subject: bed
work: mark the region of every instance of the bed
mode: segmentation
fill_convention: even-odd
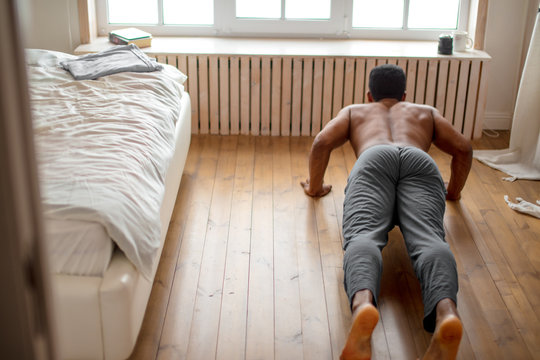
[[[159,71],[139,73],[125,72],[90,80],[77,81],[59,65],[65,59],[75,59],[72,55],[43,50],[27,50],[26,55],[46,237],[49,268],[52,274],[53,306],[60,359],[126,359],[133,350],[142,322],[180,182],[190,142],[191,124],[190,96],[181,86],[187,77],[172,66],[166,65]]]

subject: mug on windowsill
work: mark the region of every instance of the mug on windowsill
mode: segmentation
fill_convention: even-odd
[[[453,34],[453,39],[454,51],[462,52],[471,49],[473,46],[473,40],[466,31],[454,31]]]
[[[452,35],[446,34],[441,34],[439,37],[438,49],[438,53],[442,55],[452,55],[453,49],[453,39]]]

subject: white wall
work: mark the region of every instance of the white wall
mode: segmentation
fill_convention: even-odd
[[[524,43],[524,35],[529,17],[530,4],[536,0],[489,0],[488,15],[486,31],[485,49],[492,57],[488,83],[489,89],[484,124],[484,128],[501,129],[510,129],[513,116],[515,101],[519,84],[522,61],[522,52],[524,47],[529,45]]]
[[[24,35],[25,47],[30,48],[41,48],[71,53],[79,44],[80,40],[77,0],[27,0],[28,4],[25,8],[25,31]]]
[[[489,87],[485,119],[485,128],[504,129],[510,129],[512,120],[517,89],[519,84],[525,33],[531,9],[535,7],[532,3],[538,4],[538,0],[489,0],[489,4],[485,45],[485,49],[493,58],[490,65]],[[79,43],[79,35],[77,5],[77,0],[29,0],[31,5],[29,13],[32,20],[27,28],[26,41],[26,47],[44,48],[71,53]],[[473,0],[473,5],[477,3]]]

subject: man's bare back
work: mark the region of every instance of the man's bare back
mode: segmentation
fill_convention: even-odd
[[[432,141],[434,128],[433,112],[431,107],[405,102],[399,102],[393,99],[386,99],[381,102],[348,106],[349,139],[357,157],[366,149],[372,146],[382,144],[391,144],[403,146],[414,146],[427,152]]]
[[[332,186],[323,184],[323,179],[331,151],[349,140],[358,158],[368,147],[381,144],[392,144],[400,146],[413,146],[427,152],[431,144],[435,144],[438,148],[452,156],[451,175],[448,185],[448,199],[453,200],[459,199],[461,191],[465,183],[472,161],[472,149],[469,141],[460,133],[434,108],[430,106],[410,103],[389,98],[367,104],[351,105],[341,110],[325,127],[315,138],[310,156],[310,178],[303,184],[306,194],[313,196],[325,196],[330,190]]]

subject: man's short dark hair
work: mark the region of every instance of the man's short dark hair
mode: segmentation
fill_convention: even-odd
[[[391,64],[386,64],[375,67],[371,72],[369,78],[369,89],[375,102],[385,98],[392,98],[401,101],[406,88],[406,77],[404,71],[399,66]]]

